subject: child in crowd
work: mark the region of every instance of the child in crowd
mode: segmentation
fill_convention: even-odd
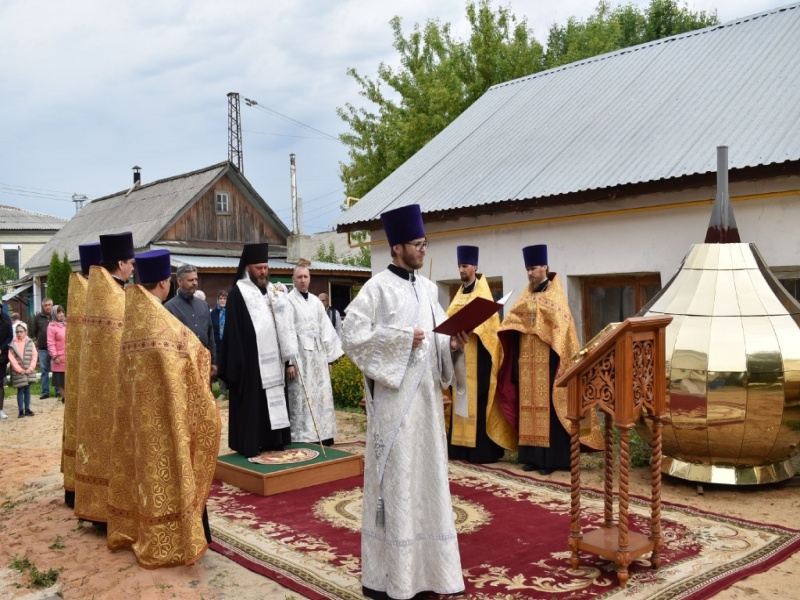
[[[15,324],[15,339],[9,345],[9,361],[11,365],[11,378],[12,386],[17,389],[17,398],[20,418],[27,416],[35,416],[30,409],[30,384],[36,381],[35,371],[37,362],[38,354],[34,344],[27,334],[27,326],[22,320]]]
[[[62,404],[64,401],[65,373],[65,368],[66,360],[65,351],[66,317],[64,308],[59,305],[55,305],[52,309],[53,320],[49,324],[47,330],[47,348],[51,358],[52,382],[62,399]]]

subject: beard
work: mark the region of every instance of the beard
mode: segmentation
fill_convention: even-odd
[[[268,282],[268,278],[265,276],[261,277],[257,277],[250,273],[247,274],[249,278],[259,289],[262,293],[266,293],[267,289]]]
[[[420,255],[416,250],[408,251],[404,245],[403,249],[402,258],[406,266],[412,269],[417,270],[422,268],[424,261],[424,256]]]

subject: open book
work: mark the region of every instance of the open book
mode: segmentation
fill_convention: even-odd
[[[433,329],[434,332],[449,335],[455,335],[461,331],[470,332],[480,325],[502,308],[513,293],[513,288],[509,293],[504,296],[497,302],[491,301],[482,297],[477,297],[471,301],[456,313]]]

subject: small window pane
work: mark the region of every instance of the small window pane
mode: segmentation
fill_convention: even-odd
[[[227,193],[221,193],[217,192],[216,195],[216,213],[229,213],[229,198]]]

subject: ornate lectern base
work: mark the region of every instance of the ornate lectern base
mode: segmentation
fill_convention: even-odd
[[[767,465],[753,466],[738,466],[712,465],[686,462],[676,458],[664,456],[662,464],[662,473],[693,482],[733,485],[756,485],[773,483],[785,480],[794,476],[797,471],[792,458]]]

